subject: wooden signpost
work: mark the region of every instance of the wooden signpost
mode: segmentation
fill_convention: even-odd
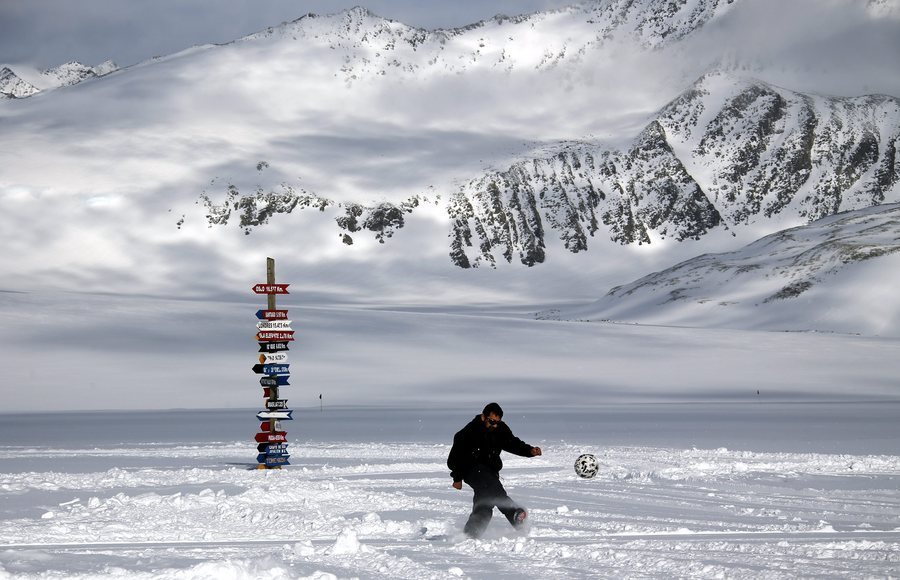
[[[280,389],[289,385],[290,365],[287,361],[287,354],[289,342],[294,340],[287,310],[277,310],[276,299],[277,294],[288,294],[288,284],[275,284],[275,268],[274,259],[267,257],[267,271],[266,282],[256,284],[251,288],[255,294],[267,294],[267,308],[258,310],[255,314],[258,321],[256,325],[256,339],[259,345],[258,363],[251,366],[254,373],[263,375],[260,379],[260,384],[263,388],[264,409],[255,416],[261,421],[260,432],[256,434],[258,469],[277,469],[290,464],[288,460],[287,435],[280,422],[291,419],[292,410],[287,408],[287,400],[280,397]]]

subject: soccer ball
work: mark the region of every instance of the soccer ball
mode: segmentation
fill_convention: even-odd
[[[599,464],[595,456],[591,454],[581,454],[576,460],[574,466],[576,474],[583,478],[591,478],[595,476],[599,469]]]

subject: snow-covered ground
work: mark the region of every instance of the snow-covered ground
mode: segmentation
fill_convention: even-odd
[[[445,461],[452,435],[479,409],[306,408],[289,428],[292,465],[281,470],[254,470],[253,411],[114,413],[3,416],[0,487],[0,578],[361,578],[812,577],[890,577],[900,574],[900,460],[897,403],[744,403],[607,405],[602,407],[522,407],[506,403],[506,419],[518,436],[545,449],[542,457],[529,459],[507,456],[502,478],[512,496],[531,509],[531,528],[515,533],[498,514],[481,541],[459,535],[470,507],[471,490],[452,490]],[[578,479],[572,467],[575,456],[594,452],[602,466],[594,479]],[[24,436],[29,427],[46,433],[43,443]]]

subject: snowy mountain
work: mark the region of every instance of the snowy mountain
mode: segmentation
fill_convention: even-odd
[[[458,29],[427,31],[380,17],[360,6],[336,16],[319,17],[312,14],[239,40],[245,42],[274,37],[324,44],[345,54],[341,75],[347,82],[373,75],[398,75],[410,77],[430,74],[488,69],[504,70],[552,68],[564,62],[582,60],[590,53],[624,40],[637,43],[647,49],[654,49],[678,42],[729,11],[734,0],[708,0],[671,2],[658,0],[613,0],[578,4],[562,9],[511,17],[502,15]]]
[[[608,320],[684,326],[707,326],[777,330],[816,330],[900,337],[900,304],[894,290],[900,282],[900,204],[894,203],[829,216],[805,226],[788,229],[765,237],[736,251],[702,255],[611,290],[600,300],[587,306],[543,312],[538,317],[553,319]]]
[[[760,82],[724,74],[708,74],[664,108],[627,149],[611,151],[583,143],[564,144],[551,156],[520,161],[507,169],[473,180],[453,195],[450,210],[453,227],[453,261],[462,267],[515,257],[527,266],[544,261],[545,236],[559,236],[570,252],[587,250],[589,238],[598,233],[621,243],[650,243],[653,238],[699,238],[715,227],[734,229],[770,218],[790,221],[813,220],[841,211],[900,200],[900,157],[900,99],[886,96],[835,98],[795,93]]]
[[[740,54],[710,41],[733,28],[753,2],[721,1],[603,0],[548,12],[491,19],[453,30],[423,30],[382,18],[360,8],[329,16],[308,15],[222,45],[203,45],[118,70],[70,63],[47,75],[5,71],[4,93],[41,89],[41,98],[6,99],[0,107],[5,139],[19,146],[0,152],[4,168],[0,225],[9,253],[1,271],[17,284],[111,291],[203,294],[244,285],[242,273],[272,248],[305,248],[290,268],[312,285],[324,279],[331,295],[399,300],[464,300],[537,302],[587,300],[606,288],[700,253],[732,249],[763,235],[846,210],[899,201],[897,149],[900,116],[895,96],[835,96],[794,90],[766,81],[772,70],[739,60]],[[185,288],[177,271],[192,270],[198,261],[210,270]],[[130,273],[127,277],[106,277],[108,271]]]
[[[89,79],[103,76],[120,69],[113,61],[107,61],[92,68],[76,61],[71,61],[50,69],[37,71],[26,67],[20,67],[20,73],[29,80],[24,80],[9,67],[0,68],[0,98],[26,98],[42,92],[76,84]]]
[[[252,43],[265,39],[279,38],[324,45],[344,53],[344,63],[340,70],[342,79],[350,82],[367,76],[393,74],[412,76],[424,74],[433,69],[458,72],[481,68],[494,68],[510,71],[517,68],[550,68],[564,61],[582,59],[586,54],[623,38],[636,41],[646,48],[658,48],[681,40],[711,20],[727,12],[734,0],[701,0],[697,2],[667,2],[660,0],[615,0],[607,2],[588,2],[563,9],[514,17],[500,16],[457,29],[428,31],[383,18],[359,6],[339,14],[321,17],[311,13],[295,20],[240,39],[236,43]],[[41,72],[40,90],[67,86],[119,69],[111,60],[93,68],[74,61]],[[548,42],[548,30],[553,30],[553,42]]]
[[[37,93],[39,89],[22,79],[17,75],[9,67],[3,67],[0,71],[0,99],[17,98],[24,98]]]
[[[588,143],[564,143],[542,157],[522,160],[505,169],[472,180],[451,194],[447,208],[451,224],[451,258],[457,266],[495,265],[499,258],[533,266],[546,260],[547,236],[558,237],[570,252],[586,251],[591,238],[609,239],[622,244],[651,243],[651,238],[698,239],[714,228],[736,229],[771,219],[784,223],[810,221],[842,211],[900,200],[900,158],[896,155],[900,137],[900,100],[886,96],[839,98],[800,94],[754,80],[718,73],[708,74],[663,109],[626,150],[610,150]],[[299,208],[332,206],[330,200],[291,191],[242,195],[233,191],[226,202],[219,206],[207,199],[210,223],[225,224],[231,216],[231,207],[241,210],[241,227],[248,228],[266,223],[274,213],[289,213]],[[413,198],[398,204],[384,203],[369,207],[354,203],[346,204],[346,216],[337,218],[338,225],[350,233],[370,229],[381,242],[405,224],[403,215],[413,213],[420,200]]]

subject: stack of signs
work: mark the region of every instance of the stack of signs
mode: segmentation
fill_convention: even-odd
[[[291,420],[292,411],[287,408],[287,399],[281,398],[281,389],[289,385],[290,366],[287,353],[289,342],[294,340],[291,328],[291,321],[287,319],[287,310],[268,309],[257,311],[257,339],[259,346],[258,364],[253,365],[252,370],[261,376],[259,380],[263,390],[265,409],[257,414],[257,418],[261,421],[260,432],[256,434],[259,468],[279,468],[285,465],[289,466],[286,433],[282,428],[281,421]],[[257,284],[252,289],[258,294],[287,294],[287,284]]]

